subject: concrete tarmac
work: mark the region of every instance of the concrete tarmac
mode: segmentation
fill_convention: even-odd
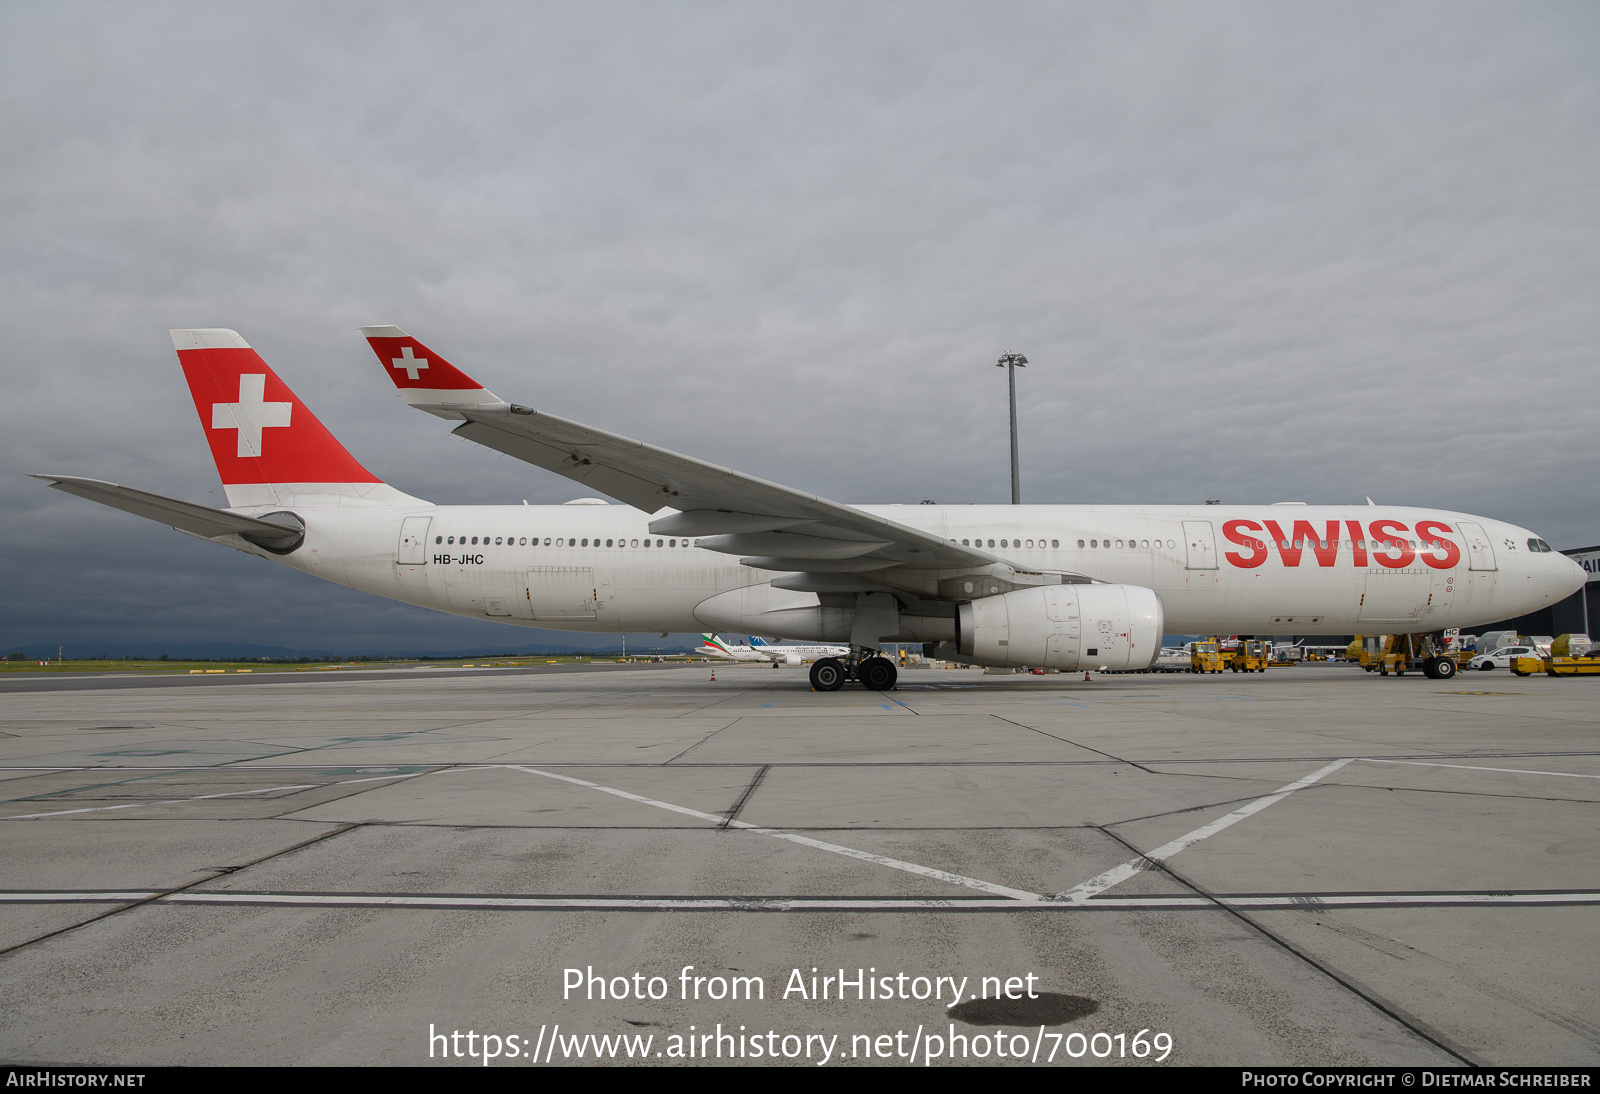
[[[470,669],[258,677],[244,687],[101,677],[0,694],[0,1058],[26,1064],[443,1064],[514,1067],[633,1063],[908,1063],[1075,1066],[1376,1064],[1593,1065],[1600,1061],[1600,707],[1590,681],[1473,672],[1451,682],[1369,676],[1352,667],[1308,665],[1255,675],[988,676],[975,671],[905,671],[895,692],[811,693],[801,668],[690,665],[524,673]]]

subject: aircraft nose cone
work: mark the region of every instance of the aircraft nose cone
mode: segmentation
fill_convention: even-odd
[[[1573,583],[1573,591],[1580,589],[1586,584],[1590,576],[1587,570],[1575,560],[1563,555],[1562,557],[1566,562],[1570,570],[1570,576]]]

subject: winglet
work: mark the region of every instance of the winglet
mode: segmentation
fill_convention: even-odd
[[[463,420],[469,410],[504,409],[509,405],[397,326],[365,326],[360,329],[389,375],[409,405],[447,419]]]

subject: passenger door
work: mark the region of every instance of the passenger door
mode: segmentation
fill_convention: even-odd
[[[406,517],[402,522],[397,546],[396,563],[396,576],[398,584],[404,589],[413,590],[413,598],[426,595],[428,584],[428,534],[431,523],[431,517]]]
[[[431,522],[431,516],[407,517],[402,522],[397,551],[397,563],[402,566],[427,564],[427,535]]]
[[[1469,561],[1469,569],[1475,571],[1496,571],[1497,567],[1492,544],[1478,523],[1461,521],[1457,526],[1466,542]]]
[[[1186,546],[1187,568],[1191,570],[1218,570],[1218,559],[1213,526],[1210,521],[1183,521],[1182,525],[1184,533]]]

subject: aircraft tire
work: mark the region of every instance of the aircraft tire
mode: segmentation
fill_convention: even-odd
[[[1434,678],[1440,680],[1448,680],[1456,677],[1457,667],[1453,659],[1440,657],[1436,660]]]
[[[844,665],[837,658],[822,658],[813,663],[810,672],[810,681],[814,689],[821,692],[831,692],[841,690],[847,675]]]
[[[1429,657],[1424,660],[1421,665],[1421,669],[1425,677],[1429,679],[1438,679],[1437,670],[1437,658]]]
[[[846,674],[844,665],[835,658],[823,658],[813,663],[810,673],[810,681],[814,689],[821,692],[831,692],[840,690],[845,682]]]
[[[897,680],[897,669],[889,659],[880,656],[866,659],[857,667],[857,677],[868,690],[877,691],[886,691],[893,688]]]

